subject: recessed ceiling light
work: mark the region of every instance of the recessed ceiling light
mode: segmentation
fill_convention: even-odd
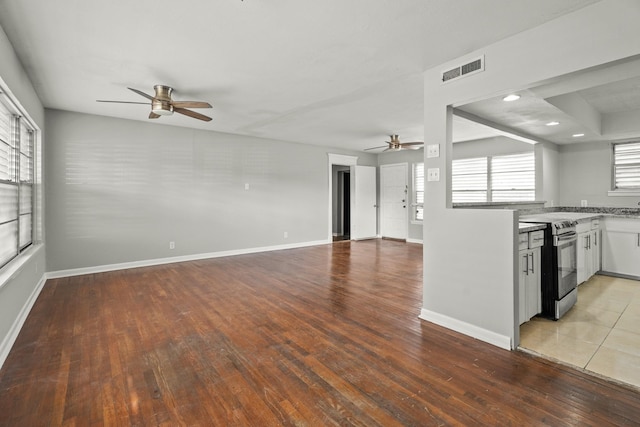
[[[550,126],[555,126],[560,124],[560,123],[556,121],[553,121],[549,122],[545,125]]]
[[[580,137],[584,136],[584,133],[577,133],[572,135],[574,137]]]
[[[511,94],[506,96],[503,98],[503,101],[509,102],[518,100],[519,98],[520,100],[520,95],[515,94]]]

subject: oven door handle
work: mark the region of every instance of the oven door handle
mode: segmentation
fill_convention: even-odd
[[[561,244],[570,243],[574,241],[577,241],[577,234],[574,230],[570,232],[559,235],[554,236],[554,245],[557,246]]]

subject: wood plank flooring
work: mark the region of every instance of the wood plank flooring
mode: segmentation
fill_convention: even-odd
[[[640,421],[640,392],[524,353],[505,351],[418,319],[421,304],[422,249],[419,245],[383,240],[371,240],[158,266],[47,281],[0,373],[0,426],[96,425],[149,426],[319,426],[342,425],[374,426],[483,425],[578,425],[582,426],[637,425]]]

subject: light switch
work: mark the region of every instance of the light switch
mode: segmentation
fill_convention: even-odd
[[[435,158],[439,157],[439,144],[429,144],[431,145],[427,145],[427,158]]]
[[[428,168],[427,171],[427,180],[430,181],[439,181],[439,177],[440,169],[438,168]]]
[[[249,183],[245,183],[245,187],[244,185],[245,190],[249,190],[250,188],[250,187]]]

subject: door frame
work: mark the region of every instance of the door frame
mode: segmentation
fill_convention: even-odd
[[[356,156],[343,155],[331,153],[327,153],[328,157],[328,226],[327,243],[333,243],[333,168],[334,165],[343,166],[356,166],[357,164],[358,157]]]

